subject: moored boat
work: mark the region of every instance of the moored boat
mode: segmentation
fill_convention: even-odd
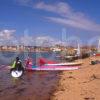
[[[73,66],[82,65],[82,62],[68,62],[66,63],[58,63],[50,64],[46,64],[44,65],[56,66]]]
[[[46,70],[53,70],[51,71],[60,70],[76,70],[80,68],[80,66],[52,66],[48,65],[50,66],[46,65],[42,65],[44,66],[37,66],[27,67],[26,70],[31,71],[36,71],[41,70],[39,71]]]

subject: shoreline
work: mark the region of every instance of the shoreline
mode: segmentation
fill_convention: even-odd
[[[63,71],[61,75],[59,76],[61,77],[59,81],[59,86],[58,84],[57,88],[52,95],[50,100],[100,100],[100,95],[99,97],[100,90],[99,86],[100,82],[100,67],[99,69],[100,65],[99,64],[95,65],[90,65],[89,62],[90,59],[88,58],[83,60],[84,64],[82,65],[81,69],[73,71]],[[99,56],[98,58],[100,59]]]

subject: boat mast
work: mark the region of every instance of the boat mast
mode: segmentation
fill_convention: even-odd
[[[99,38],[98,48],[98,52],[100,52],[100,40]]]
[[[78,42],[77,54],[77,56],[80,56],[80,44]]]

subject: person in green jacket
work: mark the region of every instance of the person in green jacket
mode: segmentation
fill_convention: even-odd
[[[20,61],[19,57],[16,57],[16,59],[13,63],[11,67],[12,69],[16,69],[21,70],[23,68],[21,60]]]

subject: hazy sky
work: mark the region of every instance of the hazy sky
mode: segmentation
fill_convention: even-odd
[[[18,37],[19,35],[21,38],[26,31],[27,30],[28,35],[32,36],[32,38],[37,37],[46,37],[44,38],[49,37],[51,38],[51,40],[56,38],[57,40],[61,40],[66,37],[67,38],[72,36],[74,37],[75,36],[81,39],[83,41],[81,42],[87,43],[84,41],[90,41],[93,37],[98,38],[100,35],[100,0],[0,0],[0,38],[5,39],[11,39],[13,34]],[[66,33],[66,36],[62,35],[62,32]]]

